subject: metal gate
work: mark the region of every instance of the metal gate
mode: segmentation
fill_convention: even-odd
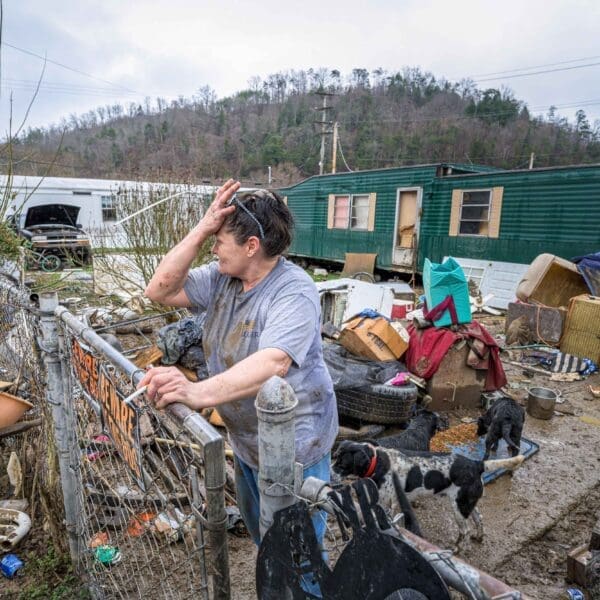
[[[158,412],[139,398],[127,401],[144,373],[65,308],[59,305],[55,294],[40,294],[42,344],[48,379],[48,401],[52,408],[65,508],[65,518],[71,555],[81,575],[85,577],[94,598],[230,598],[230,592],[224,492],[225,482],[224,441],[219,433],[198,414],[180,404]]]

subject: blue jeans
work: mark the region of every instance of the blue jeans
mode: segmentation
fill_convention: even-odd
[[[234,456],[236,492],[237,503],[243,520],[254,542],[258,546],[260,542],[260,529],[259,525],[260,511],[260,500],[258,486],[258,471],[253,469],[236,456]],[[331,456],[330,452],[317,463],[303,470],[304,479],[310,476],[329,482],[330,478],[330,468]],[[323,540],[326,528],[327,515],[326,511],[317,511],[313,513],[312,520],[318,542],[321,548],[323,547]],[[321,598],[320,587],[310,574],[301,575],[303,589],[317,597]],[[327,562],[327,554],[323,552],[323,558]]]

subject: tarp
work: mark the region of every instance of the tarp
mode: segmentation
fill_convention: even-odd
[[[595,296],[600,296],[600,252],[578,257],[572,260],[577,264],[577,268],[583,277],[592,294]]]

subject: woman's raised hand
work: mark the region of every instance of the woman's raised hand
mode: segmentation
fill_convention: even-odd
[[[229,201],[241,186],[240,182],[229,178],[218,190],[213,201],[202,218],[200,224],[205,231],[211,235],[216,233],[221,227],[228,216],[236,210],[235,205],[228,205]]]

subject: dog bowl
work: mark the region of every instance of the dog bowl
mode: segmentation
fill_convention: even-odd
[[[34,406],[28,401],[4,392],[0,392],[0,429],[15,424],[22,416],[25,412]]]
[[[548,420],[552,418],[557,399],[557,393],[553,390],[541,387],[529,388],[528,395],[527,410],[528,414],[535,418],[539,419]]]

